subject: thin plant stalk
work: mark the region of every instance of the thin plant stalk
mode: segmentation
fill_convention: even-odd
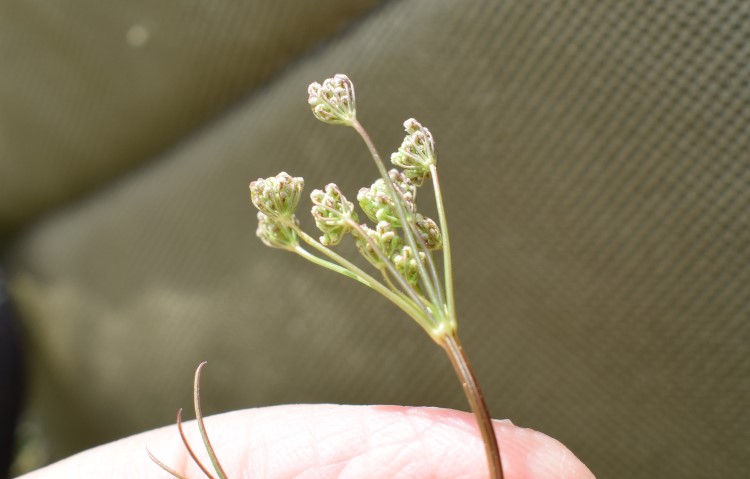
[[[194,379],[193,398],[196,420],[204,446],[217,476],[214,476],[204,464],[198,458],[188,441],[183,428],[182,415],[182,409],[178,410],[176,422],[180,438],[190,457],[208,479],[225,479],[229,479],[218,459],[214,449],[210,441],[204,424],[201,405],[200,392],[200,383],[201,371],[206,364],[205,360],[197,367]],[[156,465],[177,479],[189,479],[161,461],[147,449],[147,453],[149,457]]]
[[[345,267],[348,268],[366,281],[371,282],[369,286],[384,295],[390,299],[388,295],[394,293],[355,265],[311,237],[297,226],[292,225],[298,235],[306,242],[315,248],[320,252]],[[406,293],[411,297],[410,299],[417,305],[421,304],[418,294],[406,285],[397,273],[390,264],[392,270],[403,285]],[[352,222],[351,227],[356,230],[369,242],[371,242],[357,224]],[[400,307],[405,308],[399,303],[395,303]],[[385,265],[389,266],[389,262]]]
[[[194,406],[197,422],[201,437],[212,464],[216,472],[220,479],[227,479],[227,476],[222,467],[216,455],[213,447],[206,431],[202,413],[200,397],[200,380],[201,372],[206,363],[204,360],[198,367],[195,374],[194,383]]]
[[[436,202],[436,207],[438,214],[442,234],[443,248],[443,259],[444,277],[448,314],[449,317],[455,321],[456,316],[453,287],[453,282],[452,263],[449,232],[442,197],[436,165],[430,165],[430,175],[432,179]]]
[[[214,479],[214,477],[208,469],[198,458],[196,454],[187,440],[183,427],[182,417],[182,408],[178,409],[177,421],[177,425],[179,434],[188,453],[192,459],[199,467],[206,476],[211,479]],[[200,397],[197,395],[197,401],[200,401]],[[194,401],[196,400],[194,397]]]
[[[431,165],[430,170],[443,240],[443,261],[445,286],[447,297],[446,311],[435,312],[451,323],[452,329],[451,334],[433,336],[446,352],[460,380],[472,411],[475,416],[482,436],[491,479],[503,479],[502,461],[489,410],[469,361],[460,343],[456,328],[452,276],[452,267],[448,229],[436,167]],[[405,236],[411,241],[412,248],[416,249],[413,232],[406,220],[401,202],[395,199],[398,193],[391,183],[390,178],[374,145],[365,129],[358,121],[354,120],[352,126],[365,142],[379,170],[390,190],[402,222]],[[418,260],[428,292],[432,291],[439,304],[443,304],[440,283],[430,281],[422,263]],[[435,277],[432,255],[424,247],[429,263],[432,267],[431,276]]]
[[[472,368],[459,340],[458,335],[454,334],[445,336],[441,345],[447,354],[461,383],[473,413],[477,421],[482,436],[491,479],[503,479],[503,470],[499,447],[497,442],[491,417],[482,392]]]
[[[404,234],[410,246],[415,253],[419,251],[413,234],[409,226],[409,221],[401,201],[398,200],[399,194],[392,182],[383,162],[376,148],[369,135],[362,125],[355,118],[351,125],[360,136],[366,145],[387,188],[396,208],[396,211],[403,226]],[[433,281],[425,280],[426,292],[430,300],[434,304],[439,304],[440,300]],[[427,270],[420,261],[416,261],[422,278],[428,278]],[[429,254],[426,257],[431,258]]]
[[[147,448],[147,452],[148,456],[151,460],[153,462],[159,467],[174,477],[178,479],[188,479],[187,477],[179,473],[164,463],[160,460]]]
[[[418,306],[414,306],[409,299],[398,293],[389,289],[380,282],[370,276],[355,265],[323,245],[316,241],[296,226],[293,226],[297,234],[306,242],[327,256],[352,272],[358,277],[354,278],[370,287],[386,297],[408,314],[428,331],[430,326],[419,313]],[[347,274],[337,268],[330,267],[335,265],[328,263],[325,267],[349,277],[354,277],[350,274]],[[304,253],[300,255],[310,260]],[[318,261],[313,261],[317,264],[322,264]],[[316,257],[316,260],[324,261]],[[417,302],[417,299],[411,301]],[[295,250],[299,254],[301,253]]]
[[[450,252],[450,243],[445,212],[436,168],[433,164],[430,169],[442,235],[443,245],[443,261],[445,288],[447,292],[447,305],[444,301],[439,280],[433,284],[420,261],[416,262],[422,267],[424,282],[437,298],[438,304],[445,306],[445,310],[434,312],[442,318],[440,326],[444,326],[444,320],[448,321],[448,328],[443,328],[439,331],[433,331],[432,336],[446,352],[462,385],[471,409],[476,419],[482,437],[491,479],[503,479],[502,461],[489,410],[478,382],[459,340],[457,332],[452,276],[452,262]],[[359,122],[355,120],[352,125],[366,143],[375,162],[386,184],[390,184],[390,178],[368,134]],[[398,193],[395,187],[391,186],[395,206],[397,205],[405,236],[411,241],[412,247],[416,250],[414,234],[410,228],[411,222],[407,223],[401,202],[396,199]],[[431,277],[435,277],[434,265],[431,253],[420,243],[432,268]]]

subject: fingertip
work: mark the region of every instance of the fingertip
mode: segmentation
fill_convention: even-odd
[[[543,433],[514,425],[510,419],[493,420],[496,435],[501,451],[505,479],[547,479],[551,477],[558,479],[593,479],[594,475],[568,448],[559,441]],[[442,433],[460,443],[466,451],[464,457],[456,447],[444,452],[436,451],[441,460],[445,461],[443,454],[451,454],[457,458],[457,467],[466,470],[471,467],[486,471],[484,451],[474,416],[469,413],[448,409],[425,407],[374,406],[378,411],[399,414],[406,418],[428,420],[439,426],[431,428],[434,434]],[[459,469],[454,469],[453,473],[457,473]]]
[[[538,431],[519,427],[506,423],[500,423],[495,427],[502,454],[505,479],[544,479],[552,477],[560,479],[594,479],[594,475],[567,447],[557,440]]]
[[[344,478],[419,477],[434,479],[454,479],[458,477],[477,479],[486,478],[487,468],[483,445],[473,414],[449,409],[420,407],[378,406],[299,405],[255,410],[250,435],[262,437],[266,465],[272,470],[301,471],[317,471],[323,477],[335,471],[335,476]],[[504,479],[594,479],[594,475],[567,447],[557,440],[535,430],[514,426],[510,420],[499,420],[494,424],[503,459]],[[256,451],[248,454],[250,470],[261,461]],[[294,455],[288,448],[293,443]]]

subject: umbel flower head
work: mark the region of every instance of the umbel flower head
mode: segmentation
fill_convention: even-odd
[[[360,225],[360,228],[368,238],[366,238],[357,233],[355,234],[357,247],[362,256],[370,262],[374,266],[379,269],[385,266],[383,256],[387,260],[393,256],[396,252],[400,251],[403,245],[403,240],[396,232],[391,224],[385,221],[380,221],[374,230],[365,225]],[[376,248],[381,252],[383,257],[375,249]]]
[[[419,236],[428,250],[436,250],[442,248],[442,236],[439,228],[433,220],[417,212],[415,220],[416,228],[419,233]]]
[[[436,160],[434,140],[430,131],[412,118],[404,122],[404,127],[407,134],[397,152],[391,155],[391,162],[404,170],[404,174],[418,184],[419,184],[429,175],[431,166],[436,164]]]
[[[308,102],[316,118],[326,123],[338,125],[345,125],[350,126],[356,118],[355,101],[355,97],[353,85],[347,76],[343,74],[336,74],[333,78],[325,79],[322,85],[316,82],[309,85],[308,90]]]
[[[338,244],[346,233],[351,230],[351,223],[358,223],[358,217],[354,209],[354,205],[345,198],[336,184],[331,183],[326,186],[324,191],[316,189],[311,194],[311,199],[313,203],[312,214],[315,220],[317,226],[324,234],[320,238],[321,243],[325,246],[329,246]]]
[[[258,226],[256,233],[263,243],[270,247],[290,250],[294,250],[298,243],[297,236],[293,228],[282,222],[277,218],[270,217],[261,212],[258,212]],[[297,225],[297,219],[292,215],[291,220]]]
[[[392,260],[395,267],[401,275],[405,278],[408,283],[415,286],[419,283],[420,275],[418,261],[424,263],[426,259],[426,255],[420,251],[418,255],[415,255],[414,252],[410,246],[403,246],[400,251],[393,255]]]
[[[357,199],[362,209],[371,221],[375,222],[386,221],[397,227],[401,225],[394,202],[390,195],[384,180],[380,177],[368,188],[361,188],[357,195]],[[416,187],[410,179],[396,169],[391,169],[388,174],[397,192],[401,197],[401,201],[408,212],[412,212],[416,211],[416,207],[414,203],[414,195],[416,191]]]
[[[265,179],[260,178],[249,185],[252,202],[259,211],[271,218],[285,216],[291,216],[296,209],[300,199],[302,190],[304,186],[304,180],[300,177],[292,177],[283,171],[274,177],[270,177]]]

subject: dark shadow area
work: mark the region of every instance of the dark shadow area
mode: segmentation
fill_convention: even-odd
[[[20,340],[20,330],[16,316],[5,287],[4,277],[0,271],[0,477],[9,477],[9,470],[14,450],[14,434],[21,408],[23,393],[23,365]]]

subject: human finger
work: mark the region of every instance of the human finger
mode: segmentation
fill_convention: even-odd
[[[411,479],[486,479],[488,473],[481,440],[472,415],[447,409],[385,406],[293,405],[236,411],[206,418],[206,426],[217,455],[230,479],[295,478],[377,479],[407,477]],[[189,457],[174,425],[134,436],[90,450],[24,476],[19,479],[58,479],[74,477],[121,479],[138,477],[159,479],[171,477],[148,459],[146,448],[162,461],[188,478],[197,479],[205,477]],[[594,475],[561,443],[541,433],[498,420],[495,429],[502,452],[505,479],[592,479]],[[185,434],[205,466],[211,467],[193,421],[184,423]]]

